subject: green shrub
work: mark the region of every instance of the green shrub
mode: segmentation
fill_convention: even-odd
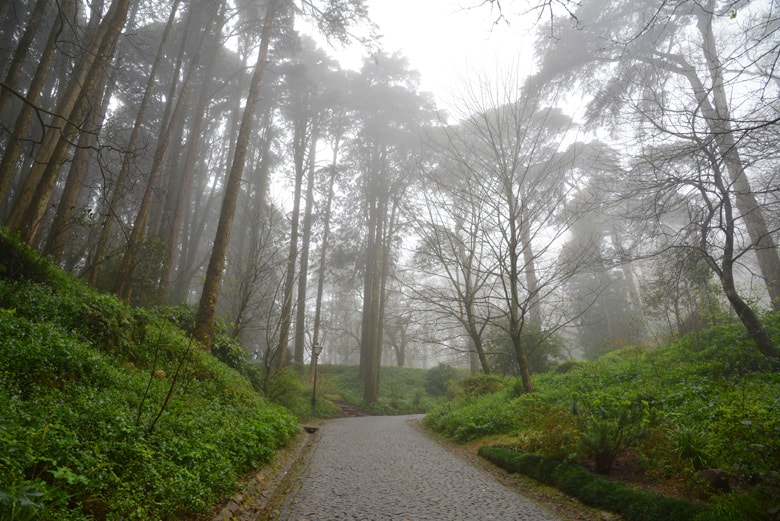
[[[72,320],[76,330],[103,352],[116,354],[135,363],[142,363],[144,357],[137,350],[138,346],[144,342],[146,317],[144,313],[139,310],[135,313],[126,305],[120,302],[112,296],[96,294],[83,301],[81,306]]]
[[[720,467],[748,482],[759,482],[773,479],[778,482],[780,459],[780,400],[766,400],[767,396],[776,395],[780,375],[772,373],[763,376],[757,376],[743,381],[741,387],[724,394],[719,403],[714,408],[714,413],[710,427],[712,431],[709,446],[713,454],[713,459]]]
[[[540,407],[531,405],[522,419],[523,426],[516,437],[512,447],[523,453],[534,453],[560,461],[573,461],[577,459],[580,434],[576,417],[571,414],[569,409],[560,406]]]
[[[673,341],[669,346],[654,349],[628,348],[613,352],[594,361],[575,364],[578,370],[534,375],[535,393],[524,393],[520,380],[508,383],[506,393],[498,393],[489,407],[481,400],[458,400],[430,411],[427,423],[436,432],[453,439],[473,439],[498,433],[502,430],[486,428],[498,410],[515,415],[516,428],[503,432],[514,436],[505,443],[519,450],[533,452],[562,461],[592,463],[605,473],[621,453],[631,457],[625,461],[652,478],[672,479],[681,488],[692,494],[698,490],[695,479],[697,470],[710,468],[725,471],[742,496],[748,490],[752,502],[758,502],[765,513],[780,513],[780,505],[776,498],[780,489],[780,407],[780,373],[777,369],[778,361],[761,356],[739,324],[727,323]],[[761,317],[775,338],[780,339],[780,312]]]
[[[308,417],[310,410],[310,400],[307,400],[306,389],[297,372],[291,368],[287,368],[275,374],[269,382],[267,395],[270,400],[275,403],[284,406],[299,417]]]
[[[0,518],[7,521],[31,521],[41,519],[43,510],[43,506],[40,502],[45,494],[33,486],[26,486],[16,493],[10,493],[0,490]]]
[[[521,422],[519,412],[512,404],[505,401],[505,395],[498,393],[463,402],[456,406],[452,404],[445,404],[429,412],[424,421],[430,427],[446,437],[459,442],[471,441],[489,435],[510,433],[518,429]]]
[[[498,392],[503,391],[505,387],[503,379],[499,376],[486,374],[478,374],[467,377],[462,384],[465,395],[471,397],[476,397]]]
[[[708,521],[767,521],[771,519],[776,519],[779,511],[780,501],[775,497],[773,507],[774,517],[772,517],[772,512],[768,512],[766,507],[767,501],[757,497],[755,494],[746,494],[731,493],[713,496],[710,501],[712,513]]]
[[[227,334],[227,329],[224,323],[218,319],[214,326],[213,340],[210,352],[214,357],[249,378],[255,388],[259,389],[262,385],[262,371],[249,362],[247,352],[238,341]],[[167,321],[191,335],[196,316],[196,310],[184,304],[173,306],[166,306],[154,308],[152,312],[155,316]]]
[[[700,470],[710,467],[709,463],[711,458],[708,452],[709,435],[704,431],[700,425],[680,424],[673,427],[669,433],[672,451],[678,461],[688,463],[695,470]]]
[[[554,372],[558,374],[565,374],[582,368],[583,362],[578,360],[568,360],[561,363],[555,367]]]
[[[640,400],[620,400],[604,398],[585,403],[583,412],[580,416],[583,423],[579,442],[581,449],[586,457],[592,459],[597,471],[603,473],[608,473],[616,459],[627,449],[632,446],[645,435],[652,420],[653,411],[648,401]]]
[[[105,361],[103,355],[90,349],[82,343],[48,323],[36,323],[19,316],[13,311],[0,308],[0,338],[3,338],[3,347],[0,351],[0,371],[5,385],[24,398],[28,398],[40,388],[53,388],[62,389],[71,382],[80,381],[97,386],[104,385],[111,380],[113,370]]]
[[[445,364],[439,364],[439,365],[429,370],[428,371],[425,377],[425,389],[431,396],[444,396],[448,390],[448,385],[450,382],[458,379],[458,371],[454,368]]]
[[[702,521],[710,519],[707,507],[676,498],[671,498],[645,490],[631,488],[619,483],[592,474],[580,467],[568,465],[536,455],[520,454],[502,446],[484,446],[479,449],[479,455],[510,472],[522,473],[538,481],[557,488],[589,505],[619,514],[626,521],[689,521],[698,519]]]
[[[510,381],[509,391],[511,398],[516,398],[526,394],[525,384],[521,378],[515,378]]]
[[[249,368],[247,351],[242,347],[238,341],[226,335],[215,335],[210,353],[216,358],[230,367],[237,370],[243,374],[247,374]]]
[[[172,306],[162,306],[153,308],[151,312],[156,316],[173,324],[187,333],[191,332],[194,326],[196,315],[196,311],[191,307],[183,304]]]

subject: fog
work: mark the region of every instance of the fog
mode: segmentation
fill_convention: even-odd
[[[432,367],[442,363],[529,378],[570,358],[591,358],[628,345],[653,346],[670,337],[723,320],[740,320],[764,354],[777,351],[756,317],[780,303],[778,173],[778,20],[771,1],[666,3],[605,0],[548,3],[348,2],[114,0],[95,13],[83,2],[2,3],[0,110],[0,218],[7,229],[76,276],[137,306],[186,305],[197,311],[196,337],[207,346],[220,323],[267,372],[310,361],[313,344],[324,346],[319,363],[358,364],[370,390],[384,365]]]

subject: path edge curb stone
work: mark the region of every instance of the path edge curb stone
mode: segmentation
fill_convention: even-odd
[[[299,463],[303,461],[319,435],[319,430],[310,433],[302,429],[291,444],[279,450],[269,464],[257,469],[246,477],[240,491],[227,501],[212,521],[264,521],[276,517],[275,506],[284,499],[290,485],[290,479]]]

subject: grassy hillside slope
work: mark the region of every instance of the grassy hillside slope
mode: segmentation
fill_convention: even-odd
[[[555,373],[535,376],[536,393],[523,395],[521,383],[508,379],[505,391],[460,399],[431,411],[425,420],[428,426],[450,439],[483,445],[499,443],[517,455],[530,454],[544,457],[551,473],[557,461],[572,464],[636,486],[650,486],[712,506],[703,519],[762,520],[780,519],[780,374],[777,360],[767,359],[756,350],[739,324],[730,324],[684,337],[661,349],[628,348],[586,363],[566,363]],[[766,322],[777,339],[780,331],[780,315],[766,316]],[[595,484],[589,484],[594,500],[605,496]],[[656,519],[647,510],[636,519]],[[660,512],[658,519],[671,520],[669,512]]]
[[[177,315],[169,310],[145,310],[130,308],[112,297],[95,292],[70,278],[0,231],[0,520],[175,519],[205,512],[232,491],[240,474],[265,462],[298,432],[297,422],[286,409],[268,403],[252,387],[247,378],[189,341],[187,335],[168,318]]]

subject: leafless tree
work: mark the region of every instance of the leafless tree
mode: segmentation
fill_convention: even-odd
[[[460,220],[475,228],[460,234],[480,240],[479,265],[472,267],[485,273],[479,275],[480,286],[492,290],[488,297],[500,314],[491,312],[496,327],[503,324],[512,343],[525,389],[531,393],[533,385],[527,359],[527,325],[541,331],[545,327],[543,315],[550,316],[556,292],[562,282],[563,272],[556,263],[556,245],[569,228],[572,218],[561,211],[574,186],[568,178],[572,173],[577,147],[566,147],[564,143],[573,127],[571,118],[556,109],[547,107],[532,90],[523,88],[524,81],[517,70],[508,71],[494,86],[484,80],[473,85],[464,101],[461,123],[447,130],[445,154],[451,168],[460,173],[451,176],[449,195],[455,199],[454,206],[465,211]],[[458,218],[447,224],[452,229],[457,229]],[[480,213],[469,215],[469,209],[478,208]],[[545,302],[549,308],[547,314],[542,310]],[[471,326],[473,336],[478,331]]]
[[[774,152],[766,159],[768,135],[775,135],[780,115],[776,82],[771,79],[778,47],[776,13],[763,2],[677,2],[657,1],[638,6],[605,0],[583,3],[576,13],[581,24],[561,32],[559,41],[544,40],[541,75],[554,85],[593,86],[587,117],[592,125],[606,124],[623,135],[627,151],[635,157],[641,177],[631,179],[631,193],[644,201],[643,217],[658,222],[673,209],[689,220],[673,234],[676,244],[698,249],[722,285],[724,294],[764,354],[777,353],[758,328],[757,318],[735,282],[735,268],[749,269],[751,257],[757,260],[758,274],[766,289],[766,299],[776,309],[780,298],[780,257],[776,243],[776,183],[768,172],[777,170]],[[685,203],[694,197],[704,207],[696,211]],[[651,233],[668,235],[667,230],[655,226]],[[647,197],[653,196],[658,203],[648,204]]]

